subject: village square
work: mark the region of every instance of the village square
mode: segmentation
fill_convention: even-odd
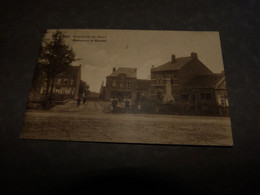
[[[34,78],[29,95],[23,130],[21,134],[21,138],[34,139],[46,139],[100,142],[111,142],[161,144],[220,145],[232,144],[231,125],[229,115],[229,105],[224,71],[214,74],[205,64],[200,61],[198,53],[192,51],[189,56],[177,57],[173,53],[165,63],[151,66],[148,79],[137,78],[138,68],[121,66],[112,68],[111,72],[102,79],[99,92],[94,92],[81,74],[82,65],[73,66],[68,64],[67,68],[51,77],[41,76]],[[45,65],[43,60],[39,62]]]

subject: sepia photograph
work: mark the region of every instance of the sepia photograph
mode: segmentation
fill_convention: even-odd
[[[217,146],[232,146],[233,144],[228,95],[219,33],[211,31],[174,31],[140,30],[108,30],[86,29],[48,29],[43,35],[38,57],[36,61],[31,88],[29,92],[23,127],[20,137],[26,139],[124,143],[186,145]]]

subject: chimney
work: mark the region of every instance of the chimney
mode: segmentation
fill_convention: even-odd
[[[113,66],[113,72],[117,71],[116,70],[115,66],[114,68]]]
[[[192,52],[191,55],[192,58],[198,58],[198,54],[194,52]]]
[[[176,57],[173,53],[172,56],[172,63],[176,62]]]

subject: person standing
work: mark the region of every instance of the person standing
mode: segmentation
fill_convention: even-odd
[[[83,104],[84,106],[87,100],[86,95],[83,97]]]
[[[112,101],[113,113],[115,113],[117,108],[117,102],[114,98]]]
[[[80,106],[81,99],[79,97],[77,100],[77,106]]]
[[[126,112],[129,112],[129,101],[127,99],[125,102],[125,106]]]

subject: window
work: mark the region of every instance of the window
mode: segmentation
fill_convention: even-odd
[[[157,91],[156,95],[158,100],[162,100],[163,96],[163,93],[161,91]]]
[[[161,75],[157,77],[157,84],[162,84],[162,76]]]
[[[131,88],[131,83],[128,82],[127,84],[127,88]]]
[[[131,92],[125,92],[124,95],[125,98],[130,99],[131,99],[132,95],[131,97]]]
[[[209,93],[200,93],[200,99],[206,101],[210,101],[211,99],[211,94]]]
[[[175,84],[174,83],[174,81],[172,77],[171,78],[171,85]]]
[[[123,88],[123,83],[121,81],[119,84],[120,89],[121,88]]]
[[[116,87],[116,81],[113,81],[112,86],[115,87]]]
[[[195,102],[196,100],[196,96],[194,95],[191,96],[191,101]]]
[[[71,80],[71,85],[75,84],[74,83],[74,80],[72,78]]]
[[[223,95],[221,98],[221,104],[222,106],[226,106],[226,104],[225,97]]]
[[[219,97],[221,98],[220,101],[220,105],[223,106],[229,106],[228,99],[226,95],[223,95]]]
[[[67,79],[64,79],[64,83],[65,85],[69,82],[68,81]]]
[[[126,74],[122,73],[117,76],[121,79],[124,79],[126,76]]]
[[[61,79],[58,79],[57,82],[57,84],[61,84]]]
[[[136,98],[138,102],[140,100],[140,96],[141,96],[140,92],[138,92],[137,91]]]
[[[181,95],[182,102],[188,102],[189,98],[189,95],[185,94],[183,95]]]

